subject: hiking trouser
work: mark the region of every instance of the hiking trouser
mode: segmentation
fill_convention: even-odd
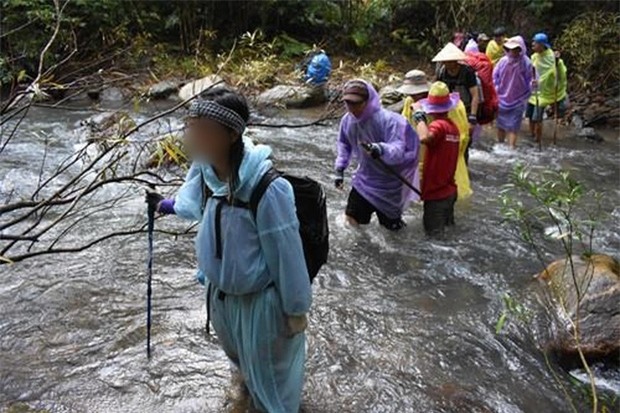
[[[257,293],[239,296],[226,294],[212,285],[205,290],[210,294],[210,308],[211,322],[225,353],[240,370],[253,401],[254,407],[260,411],[272,413],[298,413],[300,406],[305,363],[305,332],[299,333],[291,337],[287,336],[286,318],[283,312],[279,295],[275,287],[269,287]]]
[[[366,225],[370,223],[373,212],[377,215],[380,225],[392,231],[397,231],[403,228],[405,224],[400,216],[395,218],[390,218],[373,205],[354,188],[352,188],[349,194],[346,209],[346,215],[354,219],[359,225]]]
[[[428,235],[437,235],[443,232],[446,226],[450,226],[454,225],[454,205],[458,196],[454,194],[446,198],[439,200],[424,201],[423,211],[423,223],[425,231]]]

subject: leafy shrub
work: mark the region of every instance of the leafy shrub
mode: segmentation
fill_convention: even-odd
[[[560,49],[569,69],[569,73],[577,82],[578,88],[588,88],[595,84],[598,89],[602,83],[608,85],[617,85],[620,80],[620,67],[617,63],[620,59],[620,48],[618,42],[620,35],[620,14],[597,11],[584,13],[575,18],[564,30],[556,43],[556,48]]]

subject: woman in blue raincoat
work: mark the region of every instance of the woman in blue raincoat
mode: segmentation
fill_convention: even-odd
[[[225,352],[231,361],[239,367],[256,409],[272,413],[290,413],[299,411],[304,373],[306,316],[311,304],[311,287],[305,263],[292,187],[285,179],[278,178],[268,187],[258,206],[256,219],[249,209],[239,206],[248,202],[254,188],[271,165],[271,148],[255,144],[242,136],[250,113],[244,97],[227,89],[215,89],[192,103],[187,128],[186,142],[194,161],[176,198],[163,200],[160,196],[150,194],[146,201],[156,203],[160,213],[175,213],[183,218],[200,222],[196,243],[199,271],[205,274],[211,321]],[[205,185],[213,194],[203,207]]]

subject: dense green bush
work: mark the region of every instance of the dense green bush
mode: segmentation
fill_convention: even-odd
[[[562,52],[564,58],[570,68],[576,82],[575,86],[581,88],[588,88],[595,83],[599,91],[602,85],[613,85],[617,86],[620,81],[620,50],[618,43],[620,36],[620,14],[596,11],[584,13],[573,20],[563,31],[556,44]]]
[[[369,53],[376,59],[387,59],[400,55],[428,59],[457,31],[484,31],[488,33],[497,25],[504,24],[513,32],[527,36],[544,29],[554,38],[563,32],[561,43],[567,48],[567,58],[585,79],[591,76],[590,71],[601,69],[600,61],[604,56],[593,56],[596,63],[586,66],[570,48],[582,36],[588,20],[574,20],[584,12],[600,12],[607,16],[618,14],[619,2],[576,0],[566,7],[566,2],[558,0],[453,0],[269,0],[209,1],[189,0],[172,2],[125,0],[70,0],[63,12],[61,30],[57,40],[46,57],[46,65],[50,65],[68,56],[77,42],[77,52],[71,59],[78,66],[107,58],[106,63],[134,67],[163,66],[166,72],[173,70],[173,62],[177,61],[181,72],[195,71],[199,73],[214,65],[218,56],[229,51],[234,43],[245,33],[261,32],[269,42],[276,38],[272,55],[281,58],[300,57],[307,45],[319,44],[329,49],[332,55]],[[49,38],[56,20],[53,0],[0,0],[2,8],[0,46],[0,80],[4,83],[21,72],[31,75],[36,71],[39,53]],[[617,51],[617,17],[606,19],[609,27],[586,34],[590,45]],[[120,50],[127,50],[122,59],[112,61],[109,55]],[[611,45],[602,40],[606,35],[615,44]]]

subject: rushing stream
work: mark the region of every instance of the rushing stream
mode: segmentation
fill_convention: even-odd
[[[501,295],[507,292],[526,304],[535,305],[531,276],[540,269],[531,252],[502,228],[497,196],[512,167],[522,161],[543,168],[569,168],[587,187],[606,192],[604,203],[607,220],[596,241],[596,250],[617,255],[620,239],[618,228],[619,172],[617,131],[610,133],[601,145],[564,138],[556,148],[546,148],[542,153],[525,144],[516,153],[491,143],[488,137],[472,151],[470,165],[474,197],[456,208],[457,229],[444,241],[429,240],[423,235],[420,206],[412,206],[405,216],[408,227],[397,235],[381,229],[374,220],[369,227],[358,230],[347,227],[342,216],[347,194],[333,189],[331,182],[337,125],[299,129],[251,128],[252,138],[273,146],[279,167],[316,178],[326,185],[331,231],[331,256],[314,285],[314,301],[308,333],[308,359],[303,404],[305,413],[384,412],[499,412],[566,412],[570,410],[542,355],[523,328],[512,324],[499,336],[495,334],[495,323],[502,309]],[[157,235],[155,244],[153,359],[147,363],[145,351],[145,279],[146,237],[140,236],[107,242],[79,254],[49,256],[0,267],[0,412],[17,401],[52,412],[120,413],[125,412],[227,412],[237,397],[228,363],[214,336],[206,337],[204,290],[194,279],[195,264],[192,238]],[[0,164],[0,195],[16,188],[26,194],[36,180],[42,152],[42,136],[49,138],[49,163],[65,158],[81,143],[76,124],[93,113],[33,108]],[[142,192],[129,192],[122,204],[89,223],[82,231],[94,233],[146,219]],[[619,374],[615,371],[605,383],[620,393]],[[175,217],[158,220],[157,225],[184,227]],[[559,374],[577,399],[581,391],[570,386],[567,373]]]

